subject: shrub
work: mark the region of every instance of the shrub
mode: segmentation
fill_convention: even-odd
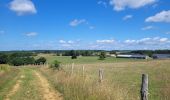
[[[74,55],[70,58],[75,59],[77,59],[77,57],[78,56]]]
[[[60,62],[56,60],[55,60],[51,66],[50,65],[51,68],[59,70],[60,68]]]
[[[46,58],[45,57],[41,57],[34,62],[39,65],[41,64],[45,64],[46,62]]]

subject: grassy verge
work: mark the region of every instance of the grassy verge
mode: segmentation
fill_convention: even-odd
[[[5,71],[3,70],[4,71],[0,76],[0,100],[3,100],[6,95],[10,90],[16,82],[20,72],[20,70],[16,68],[11,68],[7,67],[9,68],[2,68],[6,70]]]

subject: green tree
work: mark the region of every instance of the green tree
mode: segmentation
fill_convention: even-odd
[[[71,50],[70,53],[72,59],[77,59],[76,51],[75,50]]]
[[[8,55],[6,54],[0,53],[0,64],[7,64],[8,60]]]
[[[106,58],[106,54],[103,50],[103,52],[101,52],[99,56],[99,60],[104,60]]]
[[[35,63],[39,65],[41,64],[45,64],[46,62],[46,58],[44,57],[40,57],[39,59],[35,60]]]

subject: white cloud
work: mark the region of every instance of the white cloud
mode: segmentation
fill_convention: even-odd
[[[25,33],[26,36],[30,37],[37,36],[39,34],[35,32],[28,32],[30,33]]]
[[[63,40],[59,40],[58,48],[59,47],[62,49],[78,49],[80,45],[78,44],[80,44],[80,40],[73,40],[75,41],[71,40],[67,40],[69,41]]]
[[[59,40],[59,43],[65,43],[67,42],[63,40]]]
[[[127,15],[123,17],[123,20],[127,20],[132,18],[134,16],[132,15]]]
[[[161,37],[160,42],[169,42],[168,38],[162,38]]]
[[[125,44],[136,45],[158,45],[163,44],[170,43],[170,40],[167,38],[154,37],[152,38],[143,38],[139,40],[125,40],[124,42]]]
[[[130,44],[136,43],[136,40],[125,40],[125,43]]]
[[[156,0],[110,0],[110,4],[114,7],[114,10],[119,11],[121,11],[125,9],[126,8],[133,8],[134,9],[142,7],[147,5],[152,4],[156,2]]]
[[[143,27],[142,30],[149,30],[155,28],[152,26],[145,26],[147,27]]]
[[[68,41],[69,44],[73,44],[75,42],[71,40]]]
[[[107,3],[103,1],[98,1],[97,4],[102,5],[106,8],[107,7]]]
[[[17,13],[17,15],[33,14],[37,13],[37,11],[34,4],[31,0],[14,0],[10,2],[10,9],[15,12]]]
[[[115,43],[115,40],[111,39],[112,40],[96,40],[97,43],[106,44],[110,44]]]
[[[88,22],[84,19],[79,19],[81,20],[75,19],[74,20],[70,22],[70,26],[73,26],[74,27],[84,23],[86,23]]]
[[[71,40],[67,41],[63,40],[59,40],[59,43],[64,44],[74,44],[75,42]]]
[[[166,11],[162,11],[153,16],[149,17],[144,21],[146,22],[165,22],[170,23],[170,10]]]

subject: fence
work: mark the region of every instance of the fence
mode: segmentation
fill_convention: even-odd
[[[148,74],[142,74],[141,83],[141,91],[140,89],[141,100],[148,100],[148,80],[149,82],[148,78]],[[104,71],[101,67],[98,71],[98,81],[101,85],[104,79]],[[71,65],[71,74],[70,72],[71,76],[74,74],[74,69],[75,65],[73,62]],[[84,78],[85,75],[85,67],[83,64],[82,69],[82,74]],[[62,66],[66,66],[66,68],[70,67],[68,66],[70,65],[60,65]],[[47,68],[48,64],[48,63],[45,65],[39,65],[42,66],[46,66]],[[36,64],[35,66],[37,66]]]

